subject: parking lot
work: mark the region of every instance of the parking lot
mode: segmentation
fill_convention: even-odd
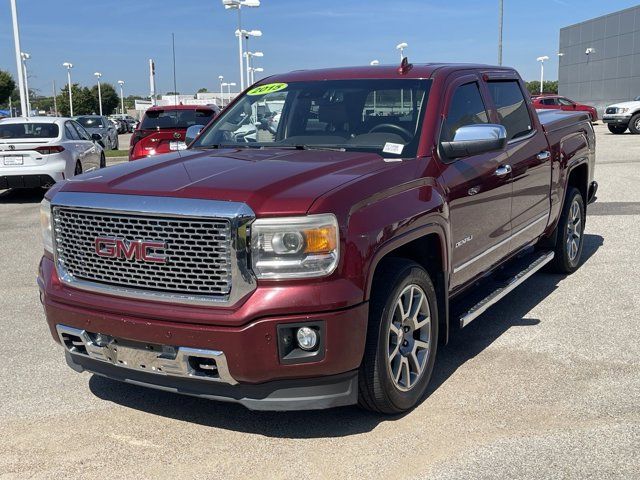
[[[457,335],[439,353],[429,395],[417,409],[401,417],[382,417],[353,408],[311,412],[270,413],[252,412],[236,405],[212,402],[137,387],[86,374],[79,375],[66,367],[62,348],[53,341],[46,326],[34,279],[41,249],[38,214],[42,191],[0,191],[0,268],[3,280],[0,301],[0,478],[150,478],[154,477],[211,478],[248,477],[277,478],[566,478],[633,478],[640,472],[640,326],[640,273],[640,137],[628,134],[614,137],[599,123],[596,177],[600,185],[597,202],[589,207],[583,266],[570,278],[540,273]]]

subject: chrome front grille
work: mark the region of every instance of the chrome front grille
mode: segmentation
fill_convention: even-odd
[[[202,304],[220,303],[230,306],[255,288],[255,279],[248,267],[247,254],[247,226],[254,218],[253,212],[244,204],[236,202],[107,194],[94,194],[59,192],[52,201],[52,216],[54,239],[54,253],[58,275],[62,282],[74,287],[114,295],[179,303]]]
[[[55,207],[53,211],[54,231],[59,263],[74,277],[85,280],[129,287],[188,294],[225,296],[231,291],[230,262],[230,225],[228,220],[208,219],[191,219],[117,214],[59,207]],[[129,259],[123,256],[110,258],[96,254],[96,240],[101,238],[123,240],[125,245],[141,241],[152,241],[166,244],[166,249],[156,248],[152,252],[165,258],[165,263],[154,263],[135,258]]]

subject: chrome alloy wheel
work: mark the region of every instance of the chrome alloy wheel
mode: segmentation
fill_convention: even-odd
[[[422,288],[415,284],[411,284],[403,289],[396,302],[389,325],[388,340],[388,365],[391,377],[396,387],[402,391],[408,391],[417,383],[424,371],[430,351],[431,314],[427,297]]]
[[[567,255],[570,262],[573,263],[578,256],[582,232],[582,213],[580,205],[575,199],[571,206],[568,218],[566,243]]]

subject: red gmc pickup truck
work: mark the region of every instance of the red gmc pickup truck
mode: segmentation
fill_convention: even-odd
[[[391,414],[413,408],[425,394],[438,349],[455,329],[467,325],[545,265],[557,272],[572,273],[580,263],[587,204],[595,199],[595,136],[587,113],[535,112],[518,73],[509,68],[476,65],[442,64],[412,65],[405,61],[402,65],[301,71],[270,77],[249,88],[207,126],[189,128],[190,148],[89,173],[55,185],[47,194],[41,209],[44,249],[38,281],[50,332],[63,347],[70,368],[154,388],[232,402],[263,410],[314,409],[359,403],[364,408]]]

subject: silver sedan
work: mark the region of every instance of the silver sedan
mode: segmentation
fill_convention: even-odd
[[[99,134],[101,138],[100,142],[105,149],[117,150],[119,148],[118,133],[112,122],[106,116],[92,115],[76,116],[75,120],[79,123],[91,134]]]

